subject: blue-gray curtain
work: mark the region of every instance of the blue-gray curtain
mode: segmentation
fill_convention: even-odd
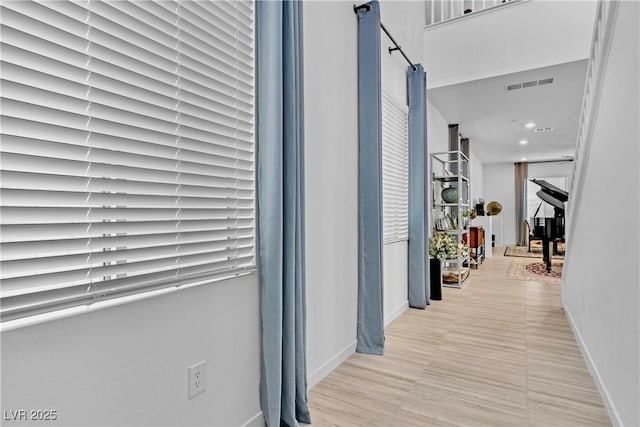
[[[257,80],[257,136],[258,260],[261,303],[261,377],[260,390],[261,404],[266,424],[271,427],[298,425],[298,421],[311,423],[307,402],[304,263],[304,182],[302,12],[302,3],[298,1],[258,1],[256,6]]]
[[[358,117],[359,139],[359,220],[358,224],[359,240],[359,275],[358,292],[357,353],[382,354],[384,346],[383,303],[382,232],[382,160],[381,111],[381,29],[379,3],[374,0],[357,10],[358,28],[358,98],[359,102]]]
[[[516,206],[515,210],[516,222],[516,241],[518,246],[527,246],[528,240],[528,234],[525,221],[527,220],[527,191],[528,163],[526,162],[517,162],[514,164],[515,180],[515,194]]]
[[[408,188],[409,204],[408,208],[409,224],[409,236],[408,259],[409,271],[408,284],[409,306],[415,308],[425,308],[429,302],[428,271],[428,247],[426,243],[427,223],[426,168],[426,75],[421,64],[416,64],[414,69],[410,65],[407,72],[407,86],[409,107],[408,128]]]

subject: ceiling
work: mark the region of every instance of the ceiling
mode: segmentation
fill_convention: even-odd
[[[574,154],[587,66],[587,59],[447,86],[435,88],[428,91],[428,98],[450,124],[459,123],[459,132],[470,141],[472,151],[482,163],[511,163],[521,161],[565,160]],[[542,80],[552,77],[554,83],[508,91],[506,86],[518,83]],[[535,128],[553,127],[551,132],[534,132]],[[531,121],[536,126],[530,130],[524,126]],[[526,145],[520,145],[521,140],[529,141]]]

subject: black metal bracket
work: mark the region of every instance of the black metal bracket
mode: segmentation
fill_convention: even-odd
[[[390,55],[393,51],[394,51],[398,50],[402,55],[407,62],[411,67],[413,71],[416,71],[417,69],[404,52],[400,46],[391,35],[384,25],[381,22],[381,27],[383,31],[394,45],[396,46],[394,47],[388,47]]]
[[[353,6],[354,12],[355,13],[357,14],[359,10],[364,9],[366,9],[367,12],[371,10],[371,6],[369,4],[365,4],[357,5],[354,4]]]
[[[397,43],[381,22],[381,27],[384,32],[387,36],[393,43],[396,47],[389,47],[388,49],[390,54],[395,51],[398,50],[409,64],[414,72],[417,70],[416,66],[412,63],[402,49]],[[357,14],[359,10],[364,9],[368,12],[371,10],[371,5],[364,3],[366,4],[356,5],[354,3],[353,7],[354,13]]]

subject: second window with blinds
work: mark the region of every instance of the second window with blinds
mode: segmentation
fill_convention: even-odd
[[[383,90],[382,97],[382,167],[383,197],[383,240],[385,244],[401,241],[408,240],[408,112],[407,106],[396,101],[387,91]]]

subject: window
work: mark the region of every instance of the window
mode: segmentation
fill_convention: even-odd
[[[2,321],[10,320],[164,288],[205,283],[255,269],[254,228],[254,6],[251,1],[86,1],[19,1],[2,3],[2,230]]]
[[[408,110],[407,106],[396,102],[383,90],[382,97],[382,170],[383,204],[383,242],[388,243],[408,239]]]

